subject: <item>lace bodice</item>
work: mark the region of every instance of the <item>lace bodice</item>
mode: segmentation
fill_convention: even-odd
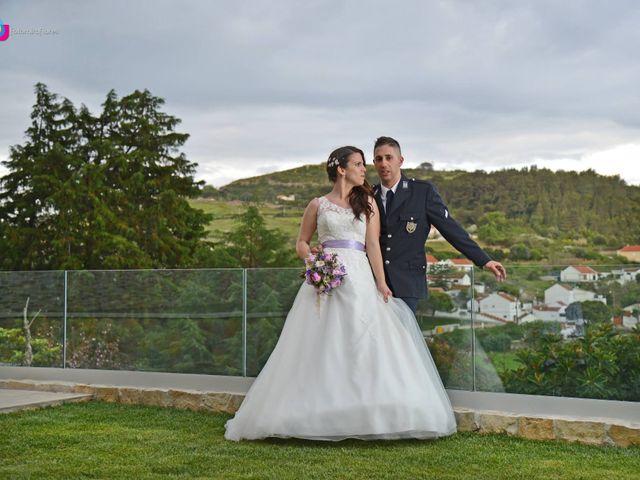
[[[317,216],[317,226],[318,236],[320,243],[330,240],[354,240],[365,243],[366,229],[366,222],[361,214],[362,220],[354,219],[354,214],[352,208],[344,208],[337,205],[328,200],[324,196],[319,198],[319,206]]]

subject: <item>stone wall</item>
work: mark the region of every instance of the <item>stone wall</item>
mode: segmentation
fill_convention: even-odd
[[[564,417],[537,417],[494,411],[485,411],[460,408],[454,409],[459,431],[463,432],[494,433],[503,434],[537,440],[557,440],[596,445],[605,445],[623,447],[640,444],[640,423],[623,423],[617,420],[607,419],[583,419]],[[235,393],[169,389],[124,387],[64,382],[17,380],[0,380],[0,388],[11,389],[90,394],[100,401],[165,407],[232,414],[236,412],[244,399],[244,395]]]
[[[537,417],[493,411],[476,411],[467,409],[455,408],[455,413],[459,431],[473,431],[481,433],[499,433],[536,440],[560,440],[595,445],[606,445],[622,447],[633,445],[640,445],[640,423],[623,423],[609,419],[584,419],[564,417]]]

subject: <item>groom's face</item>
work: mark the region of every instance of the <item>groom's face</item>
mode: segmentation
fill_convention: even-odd
[[[404,160],[397,148],[389,145],[382,145],[374,150],[374,157],[373,162],[381,182],[385,187],[389,188],[399,181],[401,174],[401,167]]]

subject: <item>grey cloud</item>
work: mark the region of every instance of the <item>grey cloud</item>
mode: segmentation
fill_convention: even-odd
[[[381,134],[397,135],[412,159],[433,160],[444,166],[465,163],[515,165],[536,158],[570,158],[618,144],[638,142],[640,122],[640,28],[640,4],[634,1],[445,1],[353,2],[336,0],[297,2],[292,0],[217,2],[121,1],[105,2],[4,2],[0,16],[14,25],[56,27],[60,35],[48,37],[17,37],[0,46],[3,112],[0,116],[0,158],[6,156],[8,145],[20,142],[28,119],[33,84],[42,80],[58,93],[95,110],[112,87],[121,95],[144,87],[167,100],[166,111],[183,118],[182,130],[192,134],[185,151],[201,164],[199,172],[208,179],[234,177],[231,165],[243,164],[243,171],[261,172],[270,165],[289,165],[309,161],[321,161],[334,146],[346,143],[361,145],[368,153],[374,138]]]

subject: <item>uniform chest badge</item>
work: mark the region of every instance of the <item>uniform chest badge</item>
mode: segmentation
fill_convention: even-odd
[[[406,225],[406,231],[410,234],[414,233],[417,227],[417,223],[410,221],[408,221]]]

